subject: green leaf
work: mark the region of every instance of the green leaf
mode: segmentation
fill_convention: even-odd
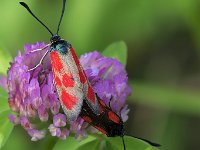
[[[126,42],[121,41],[120,42],[116,42],[110,45],[104,50],[102,54],[107,57],[109,57],[114,58],[118,60],[123,64],[126,66],[127,58],[127,47],[125,43]]]
[[[10,110],[4,111],[0,113],[0,150],[6,142],[13,128],[13,124],[8,120],[8,115],[12,112]]]
[[[53,150],[59,150],[67,148],[67,149],[74,150],[92,149],[99,150],[103,149],[116,150],[123,150],[123,143],[121,137],[108,137],[104,135],[97,135],[97,137],[91,136],[90,136],[86,139],[79,142],[73,137],[70,137],[63,141],[64,140],[59,140],[54,147]],[[134,150],[132,149],[139,150],[157,150],[157,148],[153,147],[147,143],[141,140],[128,136],[124,136],[125,143],[126,147],[127,150]]]
[[[8,115],[12,113],[11,112],[8,106],[7,98],[7,94],[4,90],[0,88],[0,150],[6,142],[13,128],[13,124],[8,120]]]
[[[134,102],[136,101],[142,103],[153,105],[158,105],[171,110],[196,115],[200,115],[200,95],[199,91],[185,89],[178,87],[173,87],[165,85],[161,85],[152,83],[136,82],[134,82],[130,85],[133,87],[134,91],[130,98],[130,102]]]
[[[73,137],[69,137],[65,140],[59,140],[55,145],[53,149],[53,150],[57,150],[66,149],[66,148],[70,150],[79,150],[87,148],[91,148],[91,146],[94,150],[98,143],[98,141],[96,141],[96,138],[92,136],[87,137],[89,138],[83,140],[80,142],[79,142]]]
[[[7,94],[4,89],[3,90],[0,86],[0,113],[4,111],[9,110],[9,108],[7,98]]]
[[[9,66],[9,63],[12,59],[10,55],[4,50],[2,50],[1,46],[0,49],[0,74],[6,74],[7,70]]]
[[[157,148],[150,145],[144,141],[128,136],[124,136],[125,146],[126,146],[126,150],[134,150],[132,149],[139,150],[158,150]],[[107,149],[112,150],[123,150],[123,145],[122,138],[120,137],[116,137],[110,138],[112,137],[108,137],[106,138],[107,142]]]

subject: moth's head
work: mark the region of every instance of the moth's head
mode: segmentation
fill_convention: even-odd
[[[50,38],[50,42],[53,43],[58,41],[62,39],[61,38],[59,35],[56,34],[54,35]]]

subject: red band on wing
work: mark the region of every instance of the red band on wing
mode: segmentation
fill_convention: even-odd
[[[72,75],[70,77],[66,72],[63,76],[63,79],[62,80],[65,87],[74,87],[74,81],[71,79],[73,78]]]
[[[50,55],[52,66],[53,70],[60,72],[63,67],[63,65],[59,56],[57,52],[56,51],[52,51]]]
[[[100,113],[104,112],[105,109],[108,108],[106,104],[100,99],[99,98],[100,108],[99,106],[100,110]]]
[[[119,118],[116,114],[111,111],[109,111],[108,114],[109,119],[116,123],[120,123],[120,119]]]
[[[62,100],[62,101],[64,105],[68,110],[72,110],[74,107],[78,102],[78,100],[75,96],[71,95],[64,91],[62,91],[62,96],[61,94]]]
[[[85,84],[84,83],[86,82],[86,78],[84,73],[81,67],[80,68],[80,63],[78,58],[76,54],[75,53],[74,49],[72,48],[70,48],[71,53],[74,60],[78,69],[78,71],[81,83]]]
[[[89,101],[90,99],[92,103],[95,103],[95,95],[93,90],[90,84],[88,87],[88,95]]]
[[[76,54],[75,53],[74,49],[72,48],[70,48],[70,49],[72,56],[73,57],[75,62],[77,66],[80,66],[80,63],[78,58]]]
[[[103,129],[97,126],[94,127],[104,134],[107,134],[107,132]]]
[[[100,113],[103,113],[104,112],[104,108],[101,104],[99,108],[100,109]]]
[[[107,107],[107,106],[101,99],[99,101],[101,106],[102,105],[103,107]]]
[[[90,117],[86,116],[82,117],[84,120],[85,121],[88,123],[91,123],[92,121],[92,119]]]
[[[79,70],[79,74],[81,83],[83,83],[83,85],[86,81],[86,79],[82,71],[80,70],[82,69],[77,69]]]

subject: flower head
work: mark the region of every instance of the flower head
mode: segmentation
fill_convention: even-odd
[[[128,117],[127,115],[129,111],[129,110],[125,102],[126,102],[126,98],[131,94],[131,89],[128,85],[128,78],[123,64],[122,64],[117,60],[112,58],[108,58],[103,56],[98,52],[94,51],[96,52],[91,52],[81,56],[80,61],[93,88],[100,98],[103,99],[108,106],[110,105],[112,110],[120,115],[121,115],[123,122],[127,121]]]
[[[16,112],[17,115],[10,114],[9,117],[10,121],[15,124],[20,124],[27,132],[31,137],[32,142],[42,139],[47,131],[49,131],[53,137],[54,136],[64,139],[69,136],[70,132],[74,132],[77,139],[87,137],[86,127],[89,125],[80,117],[70,125],[67,121],[66,116],[61,108],[60,103],[56,89],[53,83],[53,75],[49,56],[45,57],[43,64],[32,71],[27,71],[37,65],[41,58],[44,54],[46,50],[33,53],[29,51],[45,47],[45,43],[37,43],[33,45],[24,45],[24,55],[19,51],[17,56],[14,59],[8,71],[7,77],[2,77],[0,81],[0,85],[9,93],[8,102],[12,111]],[[100,98],[102,98],[108,106],[110,99],[111,101],[111,106],[112,110],[121,115],[123,121],[126,121],[128,118],[127,114],[129,110],[125,103],[126,97],[131,94],[131,90],[127,83],[128,77],[123,65],[115,59],[103,57],[97,52],[92,52],[81,56],[80,61],[93,88]],[[39,124],[43,123],[47,126],[39,129]]]

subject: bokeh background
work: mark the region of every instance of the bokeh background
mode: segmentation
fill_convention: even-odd
[[[97,50],[101,51],[110,44],[117,41],[125,41],[128,47],[128,58],[127,69],[129,76],[129,82],[133,89],[133,94],[129,97],[128,101],[130,108],[129,119],[125,126],[128,135],[133,135],[154,141],[162,145],[161,150],[200,150],[200,0],[126,0],[68,0],[66,12],[60,30],[60,35],[65,39],[71,42],[76,51],[79,56],[87,51]],[[22,49],[25,43],[34,43],[38,41],[43,41],[48,42],[50,38],[50,34],[38,23],[18,4],[19,0],[0,0],[0,54],[6,57],[1,57],[0,66],[5,64],[10,58],[9,55],[13,57],[17,54],[17,50]],[[60,14],[62,2],[61,0],[23,0],[27,2],[33,11],[55,33]],[[44,141],[33,143],[21,128],[16,127],[4,148],[5,149],[18,149],[23,150],[30,149],[46,149],[46,142],[51,143],[51,141]]]

